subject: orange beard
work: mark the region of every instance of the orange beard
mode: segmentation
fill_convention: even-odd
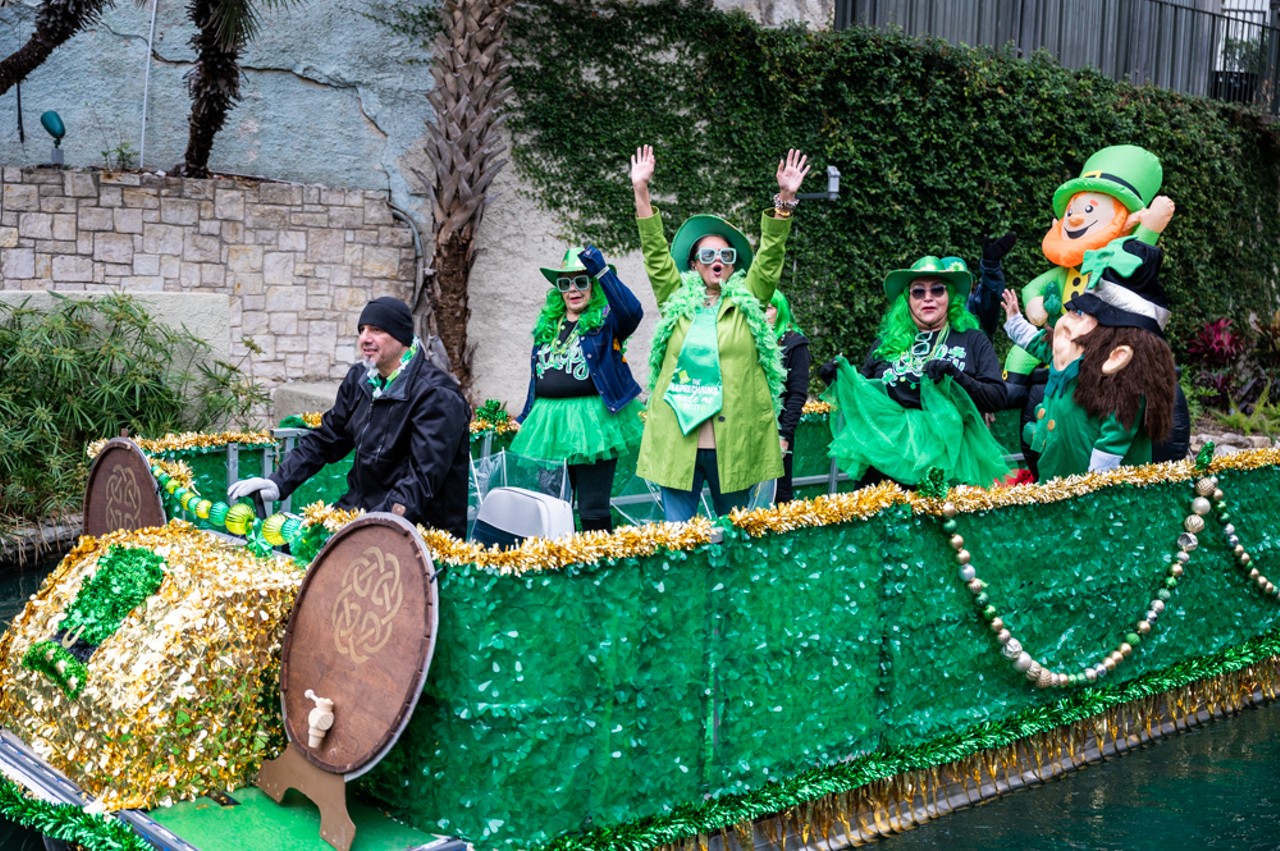
[[[1130,213],[1123,205],[1117,204],[1117,212],[1109,224],[1105,227],[1075,239],[1068,239],[1063,233],[1063,220],[1056,220],[1044,237],[1042,243],[1042,249],[1044,256],[1056,265],[1069,268],[1076,267],[1082,262],[1084,253],[1104,246],[1116,238],[1124,235],[1124,227]]]

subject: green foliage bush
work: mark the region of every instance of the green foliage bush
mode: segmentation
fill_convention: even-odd
[[[84,447],[91,440],[118,435],[122,428],[141,436],[158,436],[169,432],[208,429],[244,419],[266,400],[266,393],[233,365],[208,358],[209,345],[184,329],[175,330],[154,320],[134,298],[121,294],[79,300],[56,295],[50,310],[30,308],[28,300],[16,305],[0,305],[0,529],[13,523],[54,517],[79,506],[88,469]]]
[[[1112,144],[1139,143],[1161,157],[1165,173],[1164,191],[1179,208],[1161,243],[1166,252],[1163,277],[1173,302],[1170,341],[1178,354],[1204,322],[1224,316],[1271,315],[1277,305],[1280,250],[1280,143],[1258,115],[1234,105],[1111,81],[1091,70],[1066,70],[1042,53],[1028,59],[860,28],[836,32],[762,28],[741,12],[722,13],[701,0],[609,1],[537,0],[517,5],[511,27],[514,160],[539,200],[565,224],[564,239],[592,241],[611,251],[637,248],[627,157],[642,142],[656,147],[655,201],[670,229],[693,212],[720,212],[751,232],[757,230],[759,210],[771,206],[776,162],[789,146],[804,149],[815,161],[805,191],[822,191],[827,163],[843,172],[839,201],[805,201],[797,213],[782,285],[820,358],[842,351],[861,359],[884,307],[880,283],[888,270],[905,266],[922,254],[959,254],[976,267],[984,234],[1016,230],[1021,240],[1004,262],[1008,281],[1019,287],[1049,267],[1038,246],[1052,219],[1051,194],[1097,149]]]

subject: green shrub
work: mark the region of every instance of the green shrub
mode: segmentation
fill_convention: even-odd
[[[814,166],[805,191],[824,190],[823,169],[830,163],[843,172],[839,201],[804,201],[797,212],[782,281],[800,325],[810,333],[819,362],[841,350],[860,362],[884,307],[880,283],[888,270],[905,266],[922,254],[959,254],[976,267],[984,234],[1016,230],[1021,239],[1004,264],[1009,282],[1019,287],[1049,267],[1039,244],[1052,219],[1051,196],[1100,147],[1125,143],[1142,144],[1163,160],[1165,193],[1177,203],[1177,213],[1160,242],[1167,251],[1162,275],[1172,299],[1171,343],[1177,354],[1204,323],[1223,316],[1273,315],[1280,275],[1280,144],[1257,113],[1212,100],[1110,81],[1094,71],[1065,69],[1041,52],[1028,59],[860,28],[836,32],[762,28],[741,12],[722,13],[701,0],[603,0],[536,0],[516,5],[511,26],[514,161],[539,200],[563,222],[565,241],[591,241],[611,251],[637,248],[627,157],[640,143],[654,143],[659,165],[651,188],[669,229],[694,212],[719,212],[752,232],[776,189],[774,167],[789,146],[809,152]]]
[[[209,359],[209,345],[186,330],[176,330],[158,322],[131,296],[117,294],[91,299],[74,299],[56,295],[48,310],[33,309],[27,300],[17,305],[0,304],[0,527],[58,516],[79,506],[87,474],[86,443],[95,439],[119,435],[121,428],[140,436],[158,436],[172,431],[203,430],[245,420],[267,399],[264,391],[230,363]]]

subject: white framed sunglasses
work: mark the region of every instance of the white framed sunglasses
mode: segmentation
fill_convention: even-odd
[[[558,277],[556,281],[556,287],[562,293],[568,292],[572,289],[582,291],[589,290],[591,285],[591,278],[587,275],[580,275],[571,277]]]
[[[696,253],[696,259],[703,264],[711,264],[718,258],[727,265],[734,265],[737,255],[736,249],[729,247],[722,248],[700,248]]]

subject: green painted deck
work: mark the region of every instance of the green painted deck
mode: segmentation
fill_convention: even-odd
[[[238,805],[223,806],[206,797],[151,811],[147,815],[203,851],[334,851],[320,836],[320,816],[315,806],[297,791],[289,790],[281,804],[276,804],[257,787],[244,787],[231,794]],[[434,837],[393,820],[374,807],[357,800],[348,799],[349,813],[357,828],[351,851],[405,851],[433,841]]]

